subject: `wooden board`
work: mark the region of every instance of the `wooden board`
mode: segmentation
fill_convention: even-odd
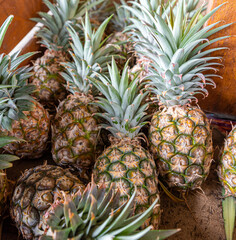
[[[8,30],[1,48],[1,52],[8,53],[14,48],[35,25],[36,23],[30,20],[30,18],[38,16],[37,11],[49,11],[45,5],[42,0],[2,0],[0,3],[0,12],[1,10],[0,19],[0,23],[1,25],[10,14],[14,15],[14,18]],[[34,38],[28,46],[24,51],[24,52],[37,50],[40,46],[35,44],[36,40]]]
[[[219,67],[218,66],[219,70],[218,74],[224,78],[222,79],[218,78],[214,78],[216,85],[216,89],[208,88],[209,92],[209,97],[200,101],[200,106],[205,110],[213,112],[236,116],[236,82],[235,78],[236,74],[236,35],[235,37],[236,29],[236,24],[234,24],[229,27],[217,33],[214,37],[218,37],[226,35],[230,35],[232,36],[228,39],[215,43],[210,47],[226,47],[230,49],[227,50],[218,51],[210,56],[221,56],[223,57],[222,61],[223,67]],[[221,25],[229,23],[236,22],[236,0],[209,0],[208,10],[212,9],[221,4],[225,2],[227,3],[219,9],[208,21],[207,26],[218,21],[222,21]]]

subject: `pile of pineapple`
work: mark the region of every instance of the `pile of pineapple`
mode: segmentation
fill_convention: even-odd
[[[6,203],[6,192],[12,191],[10,213],[12,218],[24,239],[151,239],[163,239],[173,234],[179,230],[157,230],[161,218],[158,173],[169,187],[174,187],[183,192],[199,188],[209,173],[213,156],[212,135],[209,122],[205,114],[196,103],[198,94],[207,95],[206,85],[214,85],[212,78],[217,75],[209,72],[219,65],[220,57],[210,57],[209,54],[220,49],[208,47],[213,43],[229,36],[214,38],[214,34],[227,26],[215,27],[215,24],[206,27],[202,26],[221,6],[204,15],[204,6],[198,7],[198,0],[181,0],[175,1],[149,0],[121,1],[115,2],[103,0],[56,0],[52,3],[47,0],[43,0],[49,9],[49,13],[39,12],[40,17],[32,20],[45,24],[37,33],[40,43],[46,48],[44,55],[33,62],[33,66],[22,66],[22,62],[35,53],[29,53],[22,55],[18,52],[12,55],[2,54],[0,60],[0,127],[1,131],[0,144],[4,151],[14,155],[2,154],[0,160],[0,186],[0,210]],[[11,166],[9,162],[18,159],[36,159],[44,156],[45,152],[50,147],[55,165],[42,165],[26,170],[18,180],[14,188],[6,191],[7,181],[4,169]],[[224,155],[219,173],[228,193],[235,194],[236,184],[235,161],[233,157],[234,131],[227,143],[229,153]],[[1,26],[1,43],[12,17]],[[143,127],[149,128],[149,133],[146,137]]]

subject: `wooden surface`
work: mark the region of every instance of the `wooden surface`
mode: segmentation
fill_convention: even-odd
[[[213,112],[236,116],[236,58],[236,24],[234,24],[229,27],[215,34],[214,38],[226,35],[230,35],[232,36],[228,39],[212,44],[211,47],[226,47],[230,49],[228,50],[218,51],[211,56],[223,56],[222,63],[225,67],[218,67],[219,71],[218,74],[224,78],[222,79],[218,78],[214,78],[216,85],[215,89],[208,87],[209,95],[206,99],[200,100],[200,106],[205,110]],[[222,21],[221,25],[229,23],[236,22],[236,0],[210,0],[208,6],[208,10],[212,9],[221,4],[227,1],[227,3],[218,10],[208,21],[207,25],[220,21]]]
[[[30,20],[30,18],[38,16],[37,11],[47,11],[46,7],[42,0],[0,0],[0,24],[2,24],[6,18],[10,15],[14,15],[14,19],[9,27],[2,46],[0,52],[9,53],[22,39],[34,26],[36,23]],[[38,45],[36,45],[34,40],[24,52],[36,50],[38,49]]]

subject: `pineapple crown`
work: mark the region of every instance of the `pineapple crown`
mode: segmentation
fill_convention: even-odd
[[[157,200],[143,213],[131,216],[134,207],[136,191],[135,190],[129,200],[120,207],[119,206],[120,191],[115,191],[115,184],[111,184],[110,189],[106,192],[105,186],[98,186],[93,182],[88,185],[83,194],[77,193],[72,200],[71,197],[64,194],[64,201],[59,203],[55,206],[52,207],[46,215],[47,216],[46,223],[49,227],[49,231],[45,235],[40,238],[40,240],[51,240],[84,239],[93,239],[97,240],[114,239],[131,239],[135,240],[140,239],[163,239],[177,232],[179,230],[151,230],[151,226],[139,231],[136,231],[145,221],[150,215],[157,201]]]
[[[117,138],[122,138],[127,137],[132,139],[137,136],[142,126],[148,122],[144,122],[147,117],[145,111],[147,107],[147,104],[141,104],[144,99],[147,95],[147,92],[144,93],[139,89],[138,78],[137,79],[138,74],[135,74],[133,80],[131,80],[128,71],[128,61],[127,61],[121,75],[116,64],[114,58],[112,60],[112,66],[108,66],[109,73],[109,77],[101,74],[97,74],[98,80],[93,78],[89,78],[94,85],[105,97],[97,97],[97,100],[93,103],[106,111],[103,113],[97,113],[96,115],[101,117],[107,120],[108,124],[101,124],[102,127],[108,130]]]
[[[12,128],[12,123],[14,120],[18,120],[26,118],[23,111],[30,111],[32,108],[34,99],[30,96],[36,89],[34,85],[27,85],[27,79],[33,74],[29,72],[32,69],[26,66],[24,67],[17,68],[20,63],[25,59],[33,55],[35,53],[29,53],[18,57],[19,52],[18,52],[11,56],[5,55],[4,54],[0,55],[0,104],[1,102],[0,109],[0,125],[2,128],[10,131]]]
[[[73,61],[61,64],[64,66],[65,72],[61,73],[62,77],[67,81],[68,88],[71,93],[82,92],[88,95],[91,85],[88,80],[88,76],[94,77],[98,72],[107,72],[107,63],[111,62],[112,55],[114,52],[115,46],[110,44],[104,45],[107,39],[103,40],[104,32],[108,23],[112,16],[106,19],[100,26],[97,30],[93,30],[89,19],[88,11],[85,17],[85,21],[82,25],[83,35],[85,38],[83,42],[74,29],[70,26],[68,30],[72,39],[71,48],[72,46],[72,51],[70,51]]]
[[[7,154],[0,154],[0,170],[6,169],[12,167],[12,163],[11,162],[19,159],[18,157],[13,155]],[[0,136],[0,148],[1,148],[13,142],[15,142],[22,141],[22,140],[15,137],[7,136]],[[5,173],[0,172],[0,176]]]
[[[80,17],[84,16],[85,12],[100,3],[105,0],[93,0],[89,1],[85,0],[56,0],[56,4],[52,4],[49,0],[43,0],[44,2],[51,12],[50,13],[40,12],[38,13],[41,18],[32,18],[31,20],[41,23],[44,25],[38,32],[36,36],[41,39],[40,43],[50,49],[57,51],[62,51],[60,50],[66,51],[70,45],[69,44],[69,35],[67,29],[68,24],[71,24],[77,31],[81,30],[78,24]]]
[[[154,43],[151,46],[148,40],[144,39],[138,42],[140,54],[152,60],[151,68],[149,68],[150,74],[147,78],[150,80],[147,84],[149,88],[158,98],[160,105],[170,106],[190,104],[192,100],[197,101],[196,94],[208,95],[208,91],[205,89],[206,85],[216,86],[211,77],[220,77],[216,74],[205,74],[204,71],[209,70],[213,70],[217,71],[213,66],[222,65],[218,62],[221,57],[210,57],[206,55],[225,48],[224,47],[218,48],[213,48],[205,50],[206,47],[215,42],[230,37],[225,36],[208,40],[208,37],[230,25],[230,23],[219,27],[215,27],[219,22],[210,25],[204,28],[202,26],[223,4],[214,9],[199,20],[199,15],[201,12],[201,7],[193,16],[189,22],[184,14],[184,1],[180,1],[177,6],[178,11],[175,17],[172,12],[165,22],[162,17],[157,14],[153,16],[147,10],[146,13],[152,21],[152,25],[144,23],[148,28],[149,34],[153,36]]]
[[[183,10],[185,15],[186,13],[188,20],[191,19],[198,10],[199,9],[198,6],[199,2],[200,4],[200,0],[186,0],[184,1]],[[204,12],[206,9],[207,3],[204,3],[201,9],[201,12]],[[173,12],[175,16],[177,12],[178,11],[177,6],[175,3],[175,7],[173,7]],[[176,3],[176,1],[174,2]]]
[[[142,56],[139,51],[140,49],[140,45],[136,43],[145,39],[146,43],[148,40],[150,45],[155,44],[155,41],[149,31],[148,25],[155,27],[154,22],[153,24],[153,19],[156,15],[160,16],[163,20],[168,21],[168,17],[172,19],[177,15],[178,8],[178,4],[176,4],[179,0],[162,1],[164,0],[138,0],[134,1],[131,1],[133,7],[126,5],[128,4],[122,6],[131,13],[132,17],[130,20],[130,24],[125,28],[125,32],[131,33],[131,40],[134,42],[136,51]],[[196,8],[199,0],[184,0],[183,5],[183,14],[186,18],[188,21],[191,17],[197,10]],[[201,8],[201,12],[205,10],[205,7]]]
[[[33,99],[29,95],[35,90],[35,86],[27,85],[27,79],[32,75],[29,71],[32,69],[26,66],[18,68],[19,65],[25,60],[33,55],[35,53],[28,53],[18,57],[20,50],[11,56],[3,54],[0,55],[0,104],[0,126],[5,129],[11,130],[12,120],[18,120],[24,117],[23,111],[26,111],[31,109]],[[3,24],[0,29],[0,46],[3,41],[6,31],[9,25],[13,18],[13,16],[9,16],[7,20]]]
[[[115,9],[115,13],[113,19],[111,20],[113,27],[114,30],[117,31],[123,31],[130,23],[130,18],[133,16],[131,11],[130,11],[123,6],[128,6],[127,2],[124,0],[120,0],[120,4],[114,2]]]

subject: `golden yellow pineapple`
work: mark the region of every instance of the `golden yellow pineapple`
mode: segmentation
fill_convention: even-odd
[[[224,223],[226,236],[226,240],[233,240],[235,226],[236,204],[235,197],[236,199],[236,128],[235,125],[227,137],[225,141],[223,152],[222,156],[220,160],[218,175],[223,187],[222,196],[222,203]]]
[[[221,161],[220,159],[219,171],[218,175],[221,182],[225,190],[225,194],[224,192],[225,197],[227,197],[231,196],[236,197],[236,159],[235,161],[236,155],[236,127],[233,127],[232,131],[229,134],[226,139],[222,156]]]
[[[157,172],[154,160],[149,152],[142,147],[138,135],[141,128],[145,123],[145,110],[148,104],[141,105],[142,100],[146,97],[147,93],[140,92],[137,75],[132,81],[128,73],[128,61],[126,64],[121,76],[113,58],[112,67],[109,66],[110,77],[98,74],[100,81],[90,78],[93,83],[101,92],[106,97],[99,97],[95,104],[102,108],[105,113],[96,114],[105,119],[107,123],[100,125],[112,133],[111,144],[96,160],[94,168],[94,174],[95,182],[100,185],[105,184],[108,190],[112,182],[115,183],[115,188],[121,190],[120,205],[131,196],[135,188],[137,189],[135,212],[138,213],[145,211],[155,200],[159,198]],[[150,218],[146,221],[145,225],[153,225],[156,229],[159,223],[160,213],[159,203],[154,208],[153,213]]]
[[[205,71],[215,69],[211,66],[217,65],[220,57],[208,57],[207,54],[218,49],[203,50],[205,47],[218,39],[213,39],[207,42],[203,40],[228,25],[210,30],[213,26],[199,30],[207,20],[220,6],[215,9],[205,16],[200,21],[199,16],[202,10],[200,7],[191,19],[187,19],[188,16],[184,14],[184,1],[180,1],[177,5],[176,9],[177,13],[173,14],[165,20],[159,15],[155,13],[144,12],[144,15],[149,16],[153,13],[153,18],[149,18],[150,22],[146,23],[137,20],[136,25],[137,37],[141,34],[139,31],[143,26],[147,32],[147,36],[143,35],[142,41],[137,42],[138,49],[143,55],[152,61],[147,78],[147,87],[155,96],[161,107],[159,111],[154,114],[151,123],[149,138],[151,145],[151,150],[156,160],[160,173],[170,187],[177,187],[183,190],[199,188],[208,175],[213,155],[212,139],[210,125],[203,111],[196,105],[192,105],[193,100],[197,102],[195,95],[199,93],[207,95],[206,85],[215,85],[211,77],[215,75],[203,73]]]
[[[212,136],[209,122],[204,112],[199,107],[173,106],[174,107],[169,107],[155,113],[153,116],[150,129],[151,151],[158,160],[158,165],[161,176],[164,176],[170,187],[178,186],[184,189],[190,188],[193,189],[198,188],[206,178],[209,172],[213,156]]]

